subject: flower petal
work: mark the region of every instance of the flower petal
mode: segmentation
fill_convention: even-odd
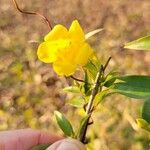
[[[55,61],[57,57],[57,53],[58,49],[57,45],[51,42],[44,42],[40,44],[38,48],[37,54],[39,59],[44,62],[46,63],[50,63]]]
[[[64,76],[69,76],[73,74],[74,74],[75,71],[77,66],[65,61],[59,61],[61,60],[54,62],[53,64],[53,68],[56,73],[61,76],[66,75]]]
[[[83,41],[85,40],[85,36],[83,31],[78,21],[76,20],[74,20],[71,25],[69,29],[69,35],[72,40]]]
[[[93,50],[88,43],[84,43],[83,46],[82,44],[78,51],[75,59],[76,64],[83,66],[86,65],[87,62],[91,55],[92,55],[93,51]]]
[[[44,39],[46,41],[42,43],[39,45],[37,53],[39,59],[44,62],[47,63],[53,63],[53,67],[55,71],[58,75],[62,75],[69,76],[75,73],[77,67],[80,66],[84,66],[87,62],[90,56],[92,55],[93,51],[93,50],[88,43],[85,42],[85,36],[83,31],[78,21],[76,20],[74,20],[71,25],[69,31],[63,26],[61,25],[56,25],[52,30],[52,31],[47,34]]]
[[[52,29],[53,30],[49,32],[44,38],[45,41],[50,41],[57,40],[63,38],[63,39],[68,37],[68,30],[62,25],[57,25]]]
[[[59,40],[50,42],[49,41],[41,43],[39,47],[38,48],[37,54],[39,59],[44,62],[46,63],[50,63],[56,61],[56,60],[58,56],[58,52],[64,51],[64,49],[66,49],[70,44],[70,40]],[[65,54],[64,57],[65,59]]]

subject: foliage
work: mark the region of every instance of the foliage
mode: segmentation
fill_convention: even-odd
[[[131,49],[144,50],[150,50],[150,35],[145,37],[144,37],[132,42],[126,44],[125,47],[126,48]]]
[[[128,87],[123,90],[125,90],[124,94],[130,97],[130,96],[134,98],[142,98],[146,100],[143,106],[142,111],[142,118],[144,119],[139,119],[137,120],[138,124],[141,128],[143,128],[148,131],[150,131],[149,127],[150,125],[150,100],[149,102],[150,94],[150,76],[136,76],[132,77],[127,77],[127,79],[122,81],[125,81],[125,85],[126,84],[132,87],[128,89]],[[128,43],[125,47],[125,48],[141,50],[150,50],[150,36],[146,36],[146,37],[141,38],[135,41]],[[130,82],[128,83],[126,82]],[[132,92],[133,91],[135,92]]]
[[[76,82],[74,82],[73,86],[67,87],[63,91],[82,94],[80,99],[76,97],[70,100],[69,103],[70,104],[78,108],[79,108],[83,107],[86,115],[84,117],[80,122],[80,126],[77,133],[76,132],[74,137],[74,132],[71,125],[67,119],[60,113],[59,112],[55,113],[56,118],[58,123],[60,127],[63,131],[66,136],[70,136],[76,138],[85,144],[86,142],[86,137],[87,129],[90,124],[90,118],[91,118],[94,111],[103,100],[106,96],[111,96],[110,93],[117,93],[121,94],[130,98],[141,99],[145,99],[146,101],[144,104],[142,111],[142,118],[144,119],[137,119],[137,123],[140,127],[149,131],[150,111],[150,101],[148,100],[150,96],[150,76],[133,75],[123,76],[117,75],[111,71],[106,75],[105,74],[105,70],[108,66],[108,65],[111,58],[110,56],[104,65],[103,66],[100,62],[98,58],[95,53],[93,59],[92,56],[89,58],[89,62],[86,62],[87,65],[84,66],[84,80],[78,79],[70,75]],[[145,50],[150,49],[149,39],[148,35],[146,38],[143,38],[139,40],[137,40],[126,45],[125,48],[135,48],[139,47],[144,49]],[[74,28],[74,33],[77,29],[78,32],[78,28]],[[79,53],[82,53],[82,49],[80,49]],[[105,85],[106,89],[104,91],[103,88]],[[53,33],[53,29],[49,34]],[[49,57],[50,53],[46,55]],[[56,58],[60,60],[60,57]],[[77,43],[79,42],[75,41],[77,45]],[[63,50],[65,48],[62,48],[62,52]]]
[[[111,87],[113,91],[113,92],[122,94],[128,97],[138,99],[149,99],[150,95],[150,76],[143,76],[135,75],[131,75],[129,76],[125,76],[115,77],[116,81],[114,82],[112,87]]]
[[[74,132],[72,126],[68,120],[66,119],[64,115],[57,111],[55,111],[54,114],[56,118],[58,124],[66,136],[74,137],[72,136],[74,136]]]

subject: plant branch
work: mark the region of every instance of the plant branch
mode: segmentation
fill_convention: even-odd
[[[36,15],[40,17],[47,23],[48,27],[52,30],[52,26],[50,21],[49,21],[47,17],[37,12],[29,11],[25,11],[21,9],[16,1],[17,0],[12,0],[17,11],[19,11],[21,13],[31,15]]]
[[[95,97],[98,92],[99,87],[101,82],[101,78],[103,73],[103,69],[104,71],[102,64],[101,66],[98,73],[97,74],[94,85],[91,95],[89,99],[88,106],[87,104],[86,114],[90,116],[89,117],[85,123],[86,124],[84,130],[82,131],[81,132],[79,136],[79,140],[83,143],[85,143],[85,139],[87,130],[89,124],[89,120],[91,116],[93,108],[93,102]]]
[[[86,113],[88,117],[88,118],[85,123],[84,127],[79,136],[79,140],[83,143],[85,143],[86,138],[86,134],[89,124],[90,126],[89,121],[90,119],[93,111],[94,109],[93,103],[95,98],[95,97],[99,91],[99,87],[101,92],[102,88],[100,85],[102,81],[103,73],[104,75],[105,70],[107,67],[111,59],[111,58],[110,56],[104,66],[102,65],[101,65],[98,73],[97,73],[93,89],[87,105],[86,112]]]
[[[101,80],[101,78],[103,71],[104,70],[102,64],[101,66],[98,73],[97,74],[94,85],[91,95],[89,99],[89,102],[87,106],[86,113],[89,114],[91,113],[93,102],[95,97],[98,92],[99,87]]]

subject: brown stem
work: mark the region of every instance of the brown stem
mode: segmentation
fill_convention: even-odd
[[[86,82],[84,80],[76,78],[77,77],[71,76],[70,75],[71,78],[77,81],[82,82]]]
[[[48,27],[52,30],[52,26],[50,22],[47,17],[37,12],[29,11],[25,11],[21,9],[16,1],[17,0],[12,0],[15,6],[15,7],[17,10],[18,11],[21,13],[26,14],[32,15],[36,15],[40,17],[47,23]]]
[[[110,56],[107,61],[103,67],[103,72],[104,72],[108,65],[112,57]]]

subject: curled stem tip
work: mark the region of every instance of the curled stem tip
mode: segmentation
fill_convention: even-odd
[[[12,0],[12,2],[13,2],[16,9],[18,11],[21,13],[31,15],[35,15],[40,17],[41,18],[47,23],[48,27],[52,30],[52,26],[50,22],[47,17],[37,12],[29,11],[25,11],[20,8],[16,0]]]

